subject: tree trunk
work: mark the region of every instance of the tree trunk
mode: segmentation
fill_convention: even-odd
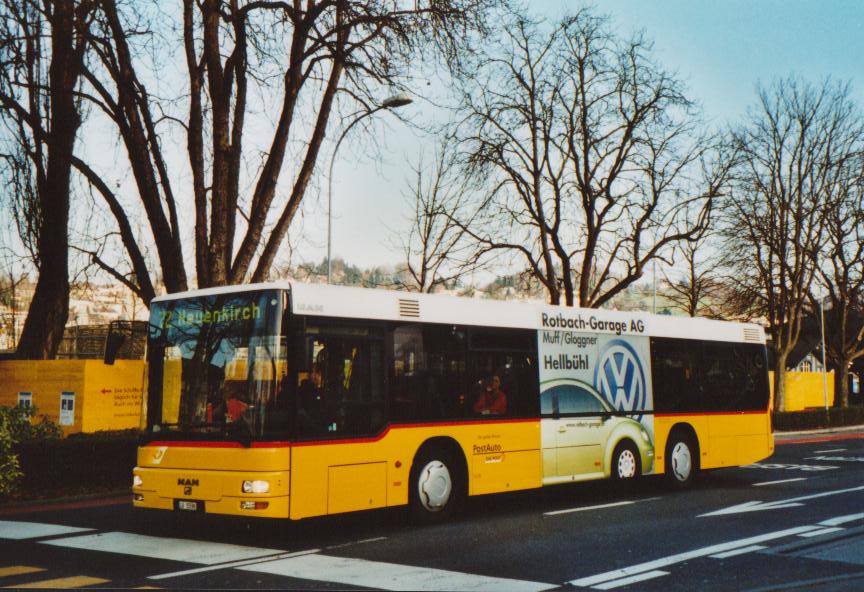
[[[57,0],[51,20],[51,63],[49,68],[50,108],[50,131],[48,137],[48,152],[45,183],[41,185],[38,197],[42,214],[38,239],[39,277],[16,354],[21,359],[49,359],[55,356],[60,344],[68,315],[69,293],[68,270],[68,224],[70,201],[70,181],[73,147],[80,120],[73,93],[81,72],[82,52],[75,45],[75,8],[73,0]]]
[[[786,410],[785,392],[786,380],[786,363],[789,352],[778,353],[775,361],[774,378],[774,411],[782,412]]]
[[[835,377],[834,392],[835,396],[834,407],[847,407],[849,396],[849,371],[851,367],[851,361],[847,357],[843,357],[835,369]]]

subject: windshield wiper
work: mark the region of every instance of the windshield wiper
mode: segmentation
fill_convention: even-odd
[[[234,438],[242,445],[247,448],[251,446],[253,438],[253,434],[252,427],[246,419],[241,416],[238,420],[224,424],[224,434]]]

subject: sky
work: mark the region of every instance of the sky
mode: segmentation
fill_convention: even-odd
[[[704,116],[714,125],[723,126],[740,120],[755,101],[758,82],[767,85],[778,78],[794,75],[817,83],[826,77],[851,82],[853,98],[864,108],[864,0],[599,0],[593,4],[597,11],[608,15],[621,36],[641,29],[654,42],[656,62],[677,73],[687,86],[691,98],[702,105]],[[397,263],[400,255],[392,248],[393,232],[405,227],[409,211],[404,196],[411,180],[407,165],[421,152],[431,157],[433,146],[431,140],[411,131],[391,113],[379,112],[378,133],[384,138],[380,164],[362,156],[363,144],[346,139],[340,149],[333,176],[333,256],[363,267]],[[326,182],[322,182],[323,191],[316,197],[311,195],[304,226],[307,238],[300,246],[297,258],[322,261],[326,248]],[[529,0],[528,8],[538,14],[553,18],[578,9],[584,3],[564,0]],[[429,104],[420,100],[399,110],[408,118],[419,119],[431,116]],[[330,155],[319,170],[326,171]]]

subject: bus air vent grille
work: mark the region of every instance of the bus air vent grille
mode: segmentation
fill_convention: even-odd
[[[743,331],[744,341],[749,342],[754,342],[761,343],[762,341],[761,336],[761,331],[755,328],[744,328]]]
[[[401,317],[420,318],[420,305],[418,300],[408,299],[399,299],[399,314]]]

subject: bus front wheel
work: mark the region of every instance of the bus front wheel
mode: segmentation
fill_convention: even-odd
[[[669,484],[675,489],[685,489],[692,485],[700,468],[698,445],[694,443],[694,439],[688,434],[679,433],[670,437],[666,447],[665,473]]]
[[[414,522],[424,524],[442,522],[453,516],[462,498],[462,489],[461,478],[456,464],[451,455],[439,448],[433,448],[421,452],[415,460],[411,472],[409,502],[411,516]]]

